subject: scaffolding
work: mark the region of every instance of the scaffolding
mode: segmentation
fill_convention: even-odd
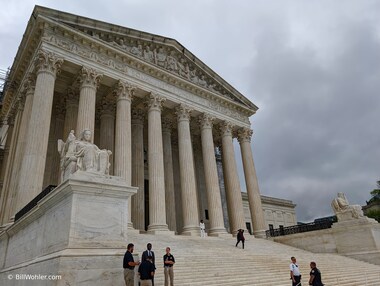
[[[9,75],[10,69],[8,68],[7,70],[3,69],[0,69],[0,103],[1,103],[3,99],[3,95],[4,95],[7,84],[7,80]]]

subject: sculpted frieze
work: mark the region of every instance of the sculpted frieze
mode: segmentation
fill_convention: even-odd
[[[236,119],[242,122],[249,123],[248,116],[244,114],[234,106],[227,106],[222,101],[206,95],[197,96],[178,87],[172,84],[170,84],[132,68],[126,62],[130,63],[127,59],[120,57],[112,57],[107,54],[105,50],[99,51],[99,49],[94,48],[90,48],[88,44],[86,45],[77,40],[76,41],[66,38],[62,38],[57,35],[52,35],[50,36],[45,36],[43,40],[72,53],[77,54],[92,61],[123,73],[137,79],[155,86],[156,87],[178,95],[199,105],[207,107],[225,115]],[[150,48],[145,47],[145,51],[141,46],[142,53],[145,53],[146,58],[151,58],[152,54],[150,52],[154,53],[154,58],[159,66],[167,67],[166,55],[159,49],[156,55]],[[196,71],[187,69],[186,64],[182,59],[182,63],[176,65],[172,63],[172,69],[181,69],[183,74],[188,74],[191,79]],[[197,77],[197,83],[202,86],[207,84],[205,76],[203,75]],[[120,41],[114,44],[123,45],[127,51],[129,47],[125,45],[124,41]],[[217,88],[215,83],[210,88]]]
[[[79,27],[74,27],[97,39],[100,39],[137,57],[152,64],[156,65],[166,70],[192,82],[193,83],[234,101],[242,103],[240,100],[233,96],[231,94],[225,87],[215,81],[212,77],[208,75],[180,53],[179,51],[174,48],[153,43],[139,39],[138,40],[128,37],[123,37],[119,35],[114,35],[107,33],[103,33]]]

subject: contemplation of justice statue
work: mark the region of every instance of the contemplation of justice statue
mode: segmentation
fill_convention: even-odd
[[[61,161],[60,167],[61,171],[61,182],[63,182],[70,177],[69,176],[77,171],[82,171],[100,175],[109,175],[110,160],[109,160],[112,153],[110,150],[103,149],[99,149],[96,145],[91,142],[92,135],[92,131],[88,129],[84,129],[77,140],[73,129],[69,134],[66,141],[58,140],[58,152],[60,153]]]

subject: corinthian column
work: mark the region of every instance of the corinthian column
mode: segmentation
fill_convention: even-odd
[[[6,169],[9,160],[10,149],[12,138],[13,136],[14,138],[16,132],[14,132],[14,116],[11,116],[6,120],[8,127],[7,131],[7,135],[4,147],[3,160],[3,164],[1,165],[0,172],[0,181],[1,183],[0,190],[2,186],[4,181]],[[3,193],[4,192],[0,193],[3,194]]]
[[[191,110],[183,105],[180,105],[176,111],[178,123],[178,136],[179,158],[180,175],[182,200],[183,216],[184,225],[182,234],[189,235],[199,235],[199,224],[196,183],[194,168],[194,164],[192,147],[190,129],[190,118]]]
[[[78,113],[76,133],[79,135],[83,130],[88,129],[94,133],[95,127],[95,121],[96,99],[96,92],[99,82],[103,75],[97,73],[95,70],[86,67],[82,67],[81,73],[79,77],[80,83],[80,95]],[[94,137],[93,135],[91,141],[93,144]]]
[[[38,194],[42,191],[48,140],[50,124],[50,118],[52,111],[52,107],[56,75],[64,60],[57,58],[54,54],[40,50],[38,53],[36,62],[37,72],[37,78],[30,120],[28,124],[25,148],[25,152],[23,157],[19,181],[17,206],[16,211],[22,208]]]
[[[164,117],[162,124],[164,162],[165,182],[165,195],[166,215],[166,219],[170,230],[176,231],[176,222],[175,199],[174,183],[173,168],[172,143],[171,137],[172,131],[172,119],[168,117]]]
[[[9,181],[13,167],[14,160],[17,144],[18,130],[17,130],[20,125],[22,109],[22,103],[21,106],[18,108],[17,115],[11,114],[7,119],[8,130],[7,133],[7,137],[4,149],[4,153],[3,162],[1,170],[1,184],[0,191],[1,189],[0,204],[1,209],[0,214],[0,225],[9,221],[9,216],[8,216],[10,204],[11,199],[14,194],[8,187],[9,185]]]
[[[123,82],[120,81],[116,84],[114,92],[116,96],[116,119],[115,142],[115,148],[114,161],[115,165],[114,170],[114,175],[121,177],[130,185],[131,185],[132,174],[131,167],[131,105],[132,95],[134,88]],[[128,207],[128,227],[132,229],[131,214],[131,200],[129,200]]]
[[[247,128],[243,128],[238,131],[238,140],[240,144],[244,171],[248,197],[252,223],[254,235],[260,237],[265,237],[265,230],[266,230],[259,188],[254,164],[253,157],[250,144],[253,131]]]
[[[143,139],[144,131],[144,113],[142,109],[133,108],[132,113],[132,186],[138,187],[138,191],[132,198],[132,221],[135,228],[141,230],[145,230],[145,206],[144,183],[144,143]]]
[[[17,148],[14,159],[12,168],[9,169],[6,175],[4,183],[4,187],[9,190],[9,195],[7,203],[7,211],[4,211],[5,216],[7,221],[14,216],[16,211],[17,193],[17,185],[19,181],[21,165],[25,149],[26,137],[28,129],[28,124],[30,120],[35,89],[35,76],[30,75],[27,80],[24,86],[26,90],[25,99],[24,109],[21,120],[20,126],[19,135],[17,139]]]
[[[166,223],[165,194],[165,185],[163,151],[161,116],[162,105],[165,100],[164,98],[154,94],[151,94],[148,103],[148,148],[149,182],[149,222],[148,231],[153,233],[159,231],[168,231],[168,227]]]
[[[62,138],[65,142],[71,130],[76,130],[75,131],[78,136],[80,131],[75,129],[77,124],[78,110],[78,97],[73,88],[69,88],[67,91],[66,102],[66,107],[64,123],[63,138]]]
[[[114,164],[113,163],[115,156],[114,152],[115,128],[115,121],[114,102],[107,101],[102,104],[100,119],[100,142],[99,147],[102,149],[106,149],[112,151],[112,154],[110,158],[110,170],[109,168],[110,175],[113,175]]]
[[[232,124],[228,122],[223,122],[220,129],[222,133],[222,145],[223,165],[225,178],[226,192],[228,211],[229,215],[230,229],[232,234],[236,235],[238,229],[246,229],[244,215],[240,184],[239,181],[235,157],[233,144],[232,133]]]
[[[209,235],[216,236],[227,233],[224,226],[223,212],[222,207],[216,162],[215,153],[215,149],[213,139],[212,129],[213,123],[213,118],[206,114],[199,116],[199,121],[201,128],[202,150],[204,165],[205,176],[207,196],[208,202],[208,211],[209,215],[210,225]]]

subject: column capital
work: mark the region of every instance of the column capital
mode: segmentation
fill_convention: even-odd
[[[131,110],[131,114],[132,124],[142,124],[144,123],[145,113],[143,109],[141,108],[134,108]]]
[[[221,132],[221,135],[222,137],[227,136],[231,136],[232,138],[233,129],[234,125],[230,122],[229,121],[225,121],[221,123],[220,124],[220,128],[219,128]]]
[[[13,126],[15,122],[15,115],[13,112],[7,115],[9,116],[6,117],[6,121],[8,126]]]
[[[149,99],[146,103],[147,106],[150,112],[152,110],[162,111],[163,104],[166,100],[167,99],[155,93],[150,93]]]
[[[95,89],[97,89],[98,86],[100,81],[103,76],[103,75],[99,73],[94,69],[86,67],[83,66],[79,74],[78,79],[78,80],[80,84],[80,88],[87,87]]]
[[[198,117],[198,121],[202,130],[205,129],[212,129],[213,125],[213,122],[215,119],[216,118],[211,116],[211,115],[204,113]]]
[[[50,52],[45,51],[40,49],[37,54],[35,61],[35,65],[36,67],[37,73],[46,72],[51,74],[55,77],[60,72],[61,64],[62,66],[64,60],[56,55]]]
[[[66,106],[75,105],[76,107],[79,103],[79,98],[76,93],[74,88],[73,87],[69,87],[67,90],[67,95],[66,93],[65,98]]]
[[[15,112],[22,111],[24,110],[25,101],[26,97],[26,93],[22,92],[21,93],[16,99],[15,108]]]
[[[28,95],[34,94],[36,81],[36,75],[33,73],[29,73],[27,77],[24,82],[23,86],[25,93],[25,97],[30,96]]]
[[[253,132],[251,129],[247,128],[242,128],[237,131],[238,139],[238,140],[240,144],[244,142],[249,142],[250,144]]]
[[[113,92],[116,97],[116,100],[126,100],[131,101],[136,89],[137,88],[125,82],[119,80],[115,85]]]
[[[166,116],[162,118],[162,132],[165,133],[171,133],[172,131],[173,126],[173,122],[172,118]]]
[[[115,116],[116,101],[114,92],[111,92],[102,97],[100,101],[99,108],[101,118],[104,115]]]
[[[115,106],[114,102],[111,101],[111,102],[104,100],[103,100],[100,106],[100,118],[104,115],[109,115],[114,116],[115,112]]]
[[[190,119],[191,114],[192,110],[191,108],[183,104],[180,104],[176,109],[175,115],[176,114],[177,116],[177,120],[180,121],[189,121]]]

